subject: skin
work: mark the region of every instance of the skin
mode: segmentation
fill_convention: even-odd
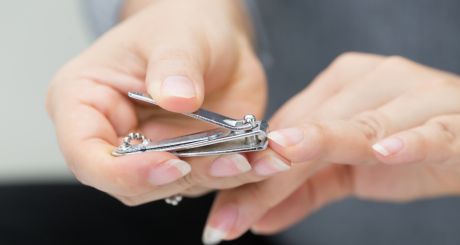
[[[458,163],[460,159],[460,76],[427,67],[401,57],[388,57],[358,53],[349,53],[340,56],[305,89],[283,106],[271,120],[270,125],[275,130],[270,133],[270,149],[294,164],[291,170],[263,181],[220,192],[214,204],[208,220],[208,227],[225,227],[223,239],[234,239],[249,229],[258,234],[272,234],[285,229],[321,207],[342,198],[352,196],[362,199],[395,202],[405,202],[417,199],[460,194],[460,175]],[[388,151],[381,151],[384,145]],[[283,134],[289,138],[279,138]],[[285,132],[295,132],[290,135]]]
[[[123,21],[100,38],[90,47],[63,67],[57,74],[50,85],[47,98],[47,109],[55,125],[59,144],[69,166],[79,181],[108,193],[128,205],[136,205],[160,199],[179,193],[198,195],[216,188],[229,188],[264,179],[251,170],[251,166],[242,155],[238,159],[248,167],[242,172],[232,172],[227,176],[211,176],[210,169],[217,157],[191,158],[181,161],[168,152],[155,152],[119,157],[111,157],[111,152],[129,132],[141,132],[154,141],[209,129],[209,125],[171,112],[191,112],[201,107],[235,118],[242,118],[247,112],[262,118],[266,100],[266,85],[263,70],[253,51],[247,18],[239,1],[228,0],[222,1],[198,0],[193,2],[179,0],[157,1],[130,1],[126,2],[122,13]],[[185,91],[181,88],[172,89],[173,94],[164,92],[165,82],[169,77],[178,78],[182,84],[185,78],[194,92],[193,96],[175,96],[174,91]],[[126,97],[129,91],[149,92],[161,107],[156,107],[134,102]]]
[[[238,119],[248,112],[262,118],[266,100],[266,86],[263,71],[251,45],[250,26],[239,2],[232,0],[212,1],[156,0],[126,1],[122,14],[122,22],[99,39],[89,48],[62,68],[52,81],[47,98],[47,109],[55,125],[60,147],[73,173],[83,183],[108,193],[128,205],[137,205],[180,193],[198,195],[213,189],[227,189],[220,192],[211,211],[208,221],[204,241],[210,243],[237,238],[250,228],[256,233],[269,234],[285,229],[313,211],[329,203],[348,196],[366,199],[399,202],[459,193],[460,187],[458,168],[459,149],[457,137],[459,133],[460,92],[458,76],[420,65],[403,58],[354,53],[341,55],[304,90],[282,107],[271,120],[270,149],[263,152],[236,157],[250,167],[244,171],[217,177],[209,173],[217,158],[192,158],[181,161],[169,153],[149,153],[114,158],[110,153],[129,132],[140,131],[153,140],[157,140],[207,129],[206,125],[170,112],[190,112],[203,107]],[[192,83],[193,96],[175,96],[164,91],[165,81],[172,76]],[[292,165],[291,170],[269,177],[256,172],[257,165],[276,160]],[[158,184],[151,172],[178,162],[189,171],[182,178],[177,170],[168,169],[168,176],[177,175],[176,179]],[[161,108],[135,103],[126,97],[128,91],[149,92]],[[384,145],[386,139],[397,139],[400,147],[384,153],[374,144]],[[286,139],[279,136],[291,132]]]

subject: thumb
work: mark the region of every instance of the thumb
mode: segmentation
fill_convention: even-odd
[[[174,41],[164,40],[153,49],[149,58],[146,79],[148,92],[156,101],[159,106],[167,110],[177,112],[191,112],[197,110],[203,102],[204,98],[204,87],[203,76],[207,62],[208,53],[203,43],[190,41],[191,40],[197,40],[197,38],[191,38],[177,37],[173,36],[172,40],[185,40],[188,42],[180,41]]]

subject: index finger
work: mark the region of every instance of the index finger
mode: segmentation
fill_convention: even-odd
[[[79,180],[83,183],[112,194],[126,196],[138,195],[174,181],[189,173],[191,169],[187,163],[178,159],[170,153],[159,152],[119,157],[112,157],[111,152],[118,143],[118,135],[123,135],[137,127],[137,122],[134,109],[127,99],[112,88],[97,83],[88,79],[81,79],[76,81],[66,81],[65,86],[57,85],[52,90],[50,97],[50,113],[56,126],[58,141],[71,169]]]

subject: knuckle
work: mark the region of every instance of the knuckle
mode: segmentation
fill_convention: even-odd
[[[373,60],[378,56],[365,53],[353,52],[345,52],[334,59],[331,63],[324,71],[322,74],[328,74],[339,77],[343,74],[346,74],[350,72],[350,67],[361,66]]]
[[[458,95],[460,91],[459,88],[458,83],[446,78],[445,76],[439,76],[438,74],[428,73],[427,73],[425,77],[427,79],[421,81],[414,89],[413,93],[444,93],[446,92],[450,94],[452,92],[457,94]]]
[[[102,113],[108,118],[110,118],[110,116],[113,112],[116,107],[120,105],[119,98],[120,98],[120,94],[114,90],[110,89],[102,85],[99,84],[92,86],[92,88],[84,93],[78,96],[81,102],[92,106]]]
[[[188,189],[198,184],[198,183],[202,183],[203,181],[199,174],[195,173],[195,171],[193,171],[188,174],[182,177],[182,178],[175,182],[180,188],[184,189]]]
[[[450,144],[454,143],[456,138],[457,138],[456,132],[454,128],[450,119],[443,117],[439,117],[441,118],[436,118],[429,121],[426,123],[428,124],[436,129],[436,131],[440,133],[443,138]]]
[[[199,184],[206,183],[209,179],[205,173],[201,173],[198,171],[195,172],[188,175],[189,181],[191,183]]]
[[[375,139],[380,139],[387,135],[389,131],[385,125],[387,125],[387,118],[382,112],[376,111],[368,111],[360,114],[356,116],[353,120],[358,126],[361,130],[367,140],[372,141],[377,140]]]
[[[308,123],[301,126],[307,130],[308,130],[308,133],[304,132],[304,134],[308,135],[309,139],[308,147],[297,147],[288,159],[294,162],[300,162],[311,159],[315,159],[319,157],[325,148],[326,142],[328,137],[327,132],[326,126],[318,123]]]
[[[184,188],[182,189],[187,189],[193,186],[199,185],[202,186],[206,186],[216,178],[212,177],[209,173],[209,169],[212,164],[213,160],[214,162],[214,157],[205,157],[207,158],[194,159],[190,159],[189,163],[194,167],[190,173],[186,175],[181,178],[180,185]]]
[[[117,196],[116,198],[123,204],[129,207],[133,207],[141,205],[142,203],[141,201],[134,197],[125,197]]]
[[[235,176],[233,181],[226,182],[224,188],[226,189],[231,188],[235,188],[249,183],[253,183],[258,182],[267,177],[257,175],[257,174],[252,171],[247,173]]]
[[[79,173],[75,173],[75,172],[73,173],[76,180],[80,183],[85,186],[89,186],[94,187],[93,183],[87,179],[88,178],[83,177],[83,175]]]
[[[109,171],[110,177],[109,175],[109,179],[112,183],[114,188],[115,189],[119,190],[120,193],[123,193],[128,196],[134,196],[139,195],[145,192],[145,190],[142,186],[140,182],[139,178],[133,177],[130,173],[130,171],[126,171],[124,168],[115,166]]]
[[[76,180],[80,182],[82,184],[88,186],[92,186],[92,184],[89,177],[85,174],[83,170],[78,167],[80,166],[73,161],[68,160],[68,167],[69,169],[73,174]]]
[[[363,57],[364,55],[364,54],[357,52],[345,52],[336,57],[332,63],[333,65],[340,66],[344,64],[348,64],[354,61]]]
[[[391,67],[398,66],[406,66],[412,63],[410,60],[402,56],[394,55],[390,56],[389,56],[383,61],[382,65],[385,66],[387,65]]]
[[[451,79],[450,77],[446,76],[439,76],[441,77],[434,78],[432,79],[428,82],[430,91],[434,89],[439,89],[444,91],[448,91],[454,93],[455,93],[455,97],[460,95],[460,84],[458,79]]]
[[[254,170],[250,171],[250,172],[237,176],[238,180],[239,178],[238,186],[240,186],[249,183],[253,183],[258,182],[266,178],[267,177],[256,174]]]
[[[78,172],[71,170],[73,173],[77,181],[78,181],[82,184],[87,186],[91,186],[91,185],[90,181],[86,178],[79,172]]]
[[[420,162],[424,162],[428,157],[428,147],[427,143],[426,138],[423,133],[422,133],[417,130],[411,130],[406,133],[408,134],[408,138],[412,139],[412,143],[411,144],[414,149],[416,149],[413,151],[417,153],[416,154],[408,152],[409,155],[408,158],[409,158],[408,162],[413,163]]]
[[[199,197],[204,195],[212,191],[212,189],[207,188],[199,186],[193,186],[181,192],[182,195],[186,197],[193,198]]]
[[[426,81],[425,81],[422,83],[417,87],[416,86],[415,92],[429,92],[438,91],[446,86],[451,86],[444,80],[430,79]]]
[[[412,61],[402,56],[392,55],[394,56],[389,56],[384,59],[376,69],[377,74],[378,73],[387,73],[391,71],[393,73],[399,73],[403,74],[409,70],[415,70],[415,69],[419,70],[419,65]]]
[[[157,61],[178,60],[182,60],[191,61],[193,60],[190,54],[190,53],[183,49],[175,47],[170,47],[167,46],[163,47],[159,47],[153,51],[153,52],[151,56],[153,60]]]

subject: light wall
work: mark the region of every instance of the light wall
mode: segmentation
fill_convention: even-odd
[[[0,1],[0,111],[1,115],[0,124],[0,183],[70,180],[70,175],[57,147],[53,128],[46,114],[44,107],[44,102],[47,85],[56,70],[68,60],[75,56],[90,43],[91,36],[83,18],[82,9],[78,0],[44,0],[36,1],[17,0],[13,1]]]

